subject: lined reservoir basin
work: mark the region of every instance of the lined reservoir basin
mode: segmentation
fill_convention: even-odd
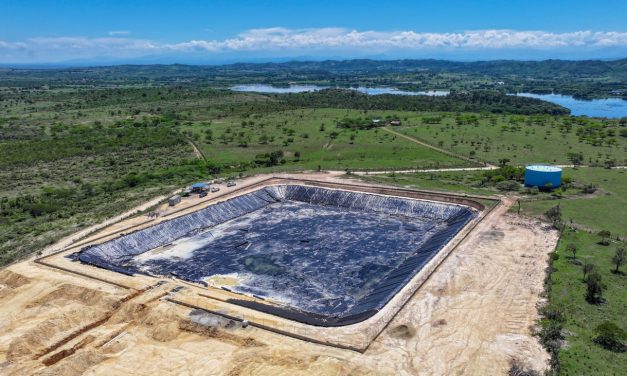
[[[462,205],[294,184],[267,186],[187,214],[100,244],[89,246],[70,256],[82,262],[126,274],[141,273],[156,276],[175,276],[183,280],[223,288],[260,299],[255,300],[232,298],[230,302],[310,324],[325,326],[341,326],[361,321],[375,314],[401,289],[478,213],[474,210]]]

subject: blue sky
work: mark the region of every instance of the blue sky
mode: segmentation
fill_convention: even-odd
[[[314,58],[345,58],[358,57],[393,58],[446,58],[463,60],[505,58],[527,59],[550,58],[615,58],[627,56],[627,1],[500,0],[432,1],[280,1],[188,1],[144,0],[74,1],[2,0],[0,4],[0,63],[29,64],[72,61],[97,62],[215,62],[245,60],[274,60],[293,57]]]

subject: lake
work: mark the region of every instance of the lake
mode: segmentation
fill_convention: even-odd
[[[294,93],[311,92],[329,88],[325,86],[309,85],[291,85],[288,87],[275,87],[270,85],[258,84],[248,84],[244,85],[236,85],[231,87],[232,91],[248,92],[271,93],[279,94],[284,93]],[[352,87],[350,88],[346,88],[370,95],[392,94],[395,95],[416,95],[439,96],[443,96],[448,95],[448,91],[437,90],[427,91],[405,91],[394,88],[374,87]]]
[[[514,95],[540,99],[560,105],[571,110],[572,115],[580,116],[616,118],[627,117],[627,101],[619,98],[614,98],[587,100],[576,99],[571,96],[556,94],[543,94],[519,93]],[[310,92],[331,88],[326,86],[310,85],[291,85],[288,87],[275,87],[270,85],[260,84],[233,85],[230,89],[234,91],[247,92],[272,93],[276,94]],[[390,94],[395,95],[413,95],[444,96],[449,94],[449,91],[444,90],[422,91],[406,91],[395,88],[383,87],[352,87],[347,89],[354,90],[365,94],[372,95]]]
[[[585,115],[591,117],[599,117],[616,118],[627,117],[627,100],[616,98],[585,100],[576,99],[571,96],[555,94],[543,94],[519,93],[515,95],[521,96],[535,98],[558,104],[571,110],[571,114],[578,116]]]

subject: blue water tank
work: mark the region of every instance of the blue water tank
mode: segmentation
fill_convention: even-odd
[[[553,189],[561,186],[562,169],[556,166],[542,165],[527,165],[525,171],[524,185],[528,187],[546,187],[550,183]]]

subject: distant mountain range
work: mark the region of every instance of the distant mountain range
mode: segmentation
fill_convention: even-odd
[[[495,75],[494,74],[536,75],[540,74],[575,75],[596,75],[627,72],[627,58],[615,60],[531,60],[527,61],[517,60],[457,61],[448,60],[426,59],[381,60],[369,59],[335,60],[292,60],[281,62],[244,62],[214,65],[178,64],[119,64],[88,66],[80,64],[76,66],[42,65],[34,65],[4,66],[0,71],[13,71],[47,69],[63,72],[71,71],[89,73],[87,72],[129,73],[133,72],[138,74],[150,72],[157,75],[185,76],[191,74],[214,73],[224,71],[257,73],[282,71],[287,72],[323,72],[332,74],[353,73],[379,73],[402,72],[406,73],[430,71],[435,73],[450,72]]]

